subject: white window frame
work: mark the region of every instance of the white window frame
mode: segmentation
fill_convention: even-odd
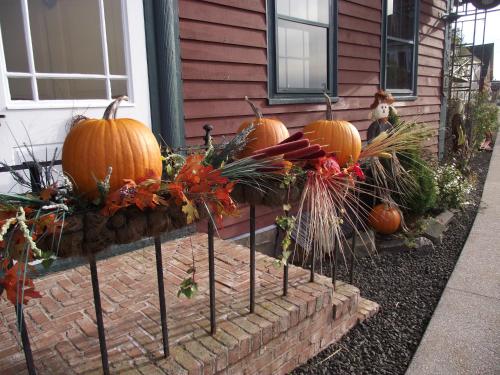
[[[22,13],[29,72],[7,72],[5,57],[5,51],[3,45],[2,31],[0,27],[0,88],[3,92],[4,103],[0,103],[0,107],[8,109],[38,109],[83,107],[85,108],[106,107],[112,99],[111,94],[111,80],[116,79],[127,79],[127,94],[129,101],[120,105],[124,107],[134,107],[134,97],[130,50],[130,39],[128,23],[128,17],[127,0],[121,0],[121,12],[122,20],[124,52],[126,75],[114,75],[109,73],[109,62],[104,5],[104,0],[98,0],[100,19],[101,44],[103,55],[104,74],[51,73],[43,73],[37,72],[35,67],[29,18],[28,0],[20,0]],[[40,100],[38,96],[37,78],[68,79],[100,79],[105,80],[106,94],[107,99],[72,99]],[[33,97],[33,100],[11,100],[8,78],[30,78]]]

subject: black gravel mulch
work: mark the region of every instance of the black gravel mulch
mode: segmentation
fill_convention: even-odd
[[[300,367],[294,370],[291,374],[371,374],[404,374],[421,339],[464,245],[478,209],[489,164],[491,153],[480,153],[473,162],[473,169],[477,174],[477,186],[470,199],[472,204],[456,215],[445,234],[442,245],[437,246],[434,250],[427,248],[412,251],[404,250],[398,253],[382,254],[371,258],[358,258],[353,284],[360,288],[362,296],[380,304],[380,312],[374,317],[352,329],[341,341],[332,345]],[[346,272],[343,268],[339,273],[339,279],[346,279]]]

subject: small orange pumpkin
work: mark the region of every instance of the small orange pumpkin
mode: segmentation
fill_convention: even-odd
[[[399,210],[382,203],[375,206],[372,210],[369,217],[369,222],[372,227],[379,233],[384,234],[391,234],[397,231],[401,224],[401,216]]]
[[[327,104],[326,120],[318,120],[311,123],[304,128],[304,136],[309,139],[311,143],[319,143],[327,153],[334,153],[340,166],[343,167],[349,162],[357,162],[361,151],[361,140],[360,135],[355,126],[348,122],[343,120],[333,120],[331,98],[325,93]]]
[[[149,128],[137,120],[125,118],[116,118],[116,113],[120,102],[129,98],[122,96],[113,101],[106,109],[102,119],[85,119],[75,124],[68,134],[63,145],[62,158],[62,165],[64,173],[73,181],[75,190],[90,199],[98,197],[98,192],[96,180],[102,180],[106,177],[109,167],[113,168],[110,180],[110,191],[115,191],[124,185],[123,179],[130,179],[136,180],[149,175],[160,177],[162,172],[162,165],[160,148],[155,137]]]
[[[279,119],[264,118],[261,111],[245,96],[245,100],[250,105],[255,115],[254,119],[250,121],[246,121],[242,123],[238,130],[238,133],[242,131],[253,124],[254,128],[247,136],[248,141],[245,147],[239,155],[240,158],[251,156],[254,152],[267,147],[273,146],[279,143],[289,137],[289,132],[285,125]]]

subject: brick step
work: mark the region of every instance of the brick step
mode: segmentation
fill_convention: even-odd
[[[334,292],[330,278],[316,274],[315,283],[309,283],[309,271],[295,266],[289,267],[289,293],[287,297],[281,296],[283,270],[274,268],[274,258],[257,253],[256,272],[256,311],[251,315],[248,310],[249,278],[249,250],[228,241],[215,240],[216,289],[218,331],[214,337],[210,336],[206,235],[198,234],[163,244],[165,277],[171,357],[163,359],[156,276],[154,250],[150,247],[121,255],[98,262],[102,304],[111,373],[150,374],[286,374],[338,339],[360,321],[372,316],[378,306],[360,297],[358,288],[338,281]],[[27,328],[31,340],[35,365],[39,374],[102,374],[99,346],[88,266],[82,266],[45,276],[36,281],[43,298],[31,300],[25,310]],[[16,325],[14,307],[1,298],[0,310],[0,375],[18,375],[27,373]],[[191,300],[176,297],[178,286],[195,256],[199,294]]]
[[[375,314],[379,305],[360,297],[360,289],[337,280],[335,292],[329,278],[317,274],[315,283],[311,283],[305,278],[292,284],[286,298],[277,292],[258,303],[255,314],[248,314],[219,324],[219,331],[213,338],[208,335],[208,326],[206,334],[177,346],[172,355],[162,366],[175,374],[284,374],[290,371],[342,337],[351,327]]]
[[[359,320],[358,322],[360,323],[374,316],[379,311],[380,307],[377,303],[374,302],[364,298],[360,298],[358,305],[357,314]]]

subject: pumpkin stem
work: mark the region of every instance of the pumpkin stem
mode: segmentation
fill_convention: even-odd
[[[258,120],[261,120],[263,117],[263,115],[260,109],[256,107],[254,103],[249,100],[248,96],[245,96],[245,100],[251,107],[254,113]]]
[[[326,112],[326,120],[330,120],[329,121],[333,120],[332,109],[332,103],[331,99],[327,93],[325,92],[323,92],[324,97],[325,95],[327,107]]]
[[[119,105],[122,100],[128,101],[128,97],[124,95],[118,97],[110,103],[110,104],[106,109],[103,115],[103,119],[105,120],[116,119],[117,110]]]

